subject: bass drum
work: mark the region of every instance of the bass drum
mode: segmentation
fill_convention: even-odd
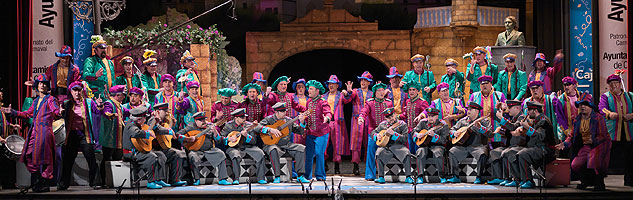
[[[11,160],[17,161],[21,157],[23,148],[24,147],[25,139],[20,136],[16,135],[11,135],[6,138],[6,141],[3,150],[6,156]]]
[[[55,142],[56,146],[60,146],[64,144],[66,139],[66,134],[65,123],[64,119],[60,119],[53,122],[53,129]]]

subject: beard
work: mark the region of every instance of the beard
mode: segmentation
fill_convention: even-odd
[[[100,53],[99,56],[101,58],[106,58],[107,55],[105,51],[104,51]]]

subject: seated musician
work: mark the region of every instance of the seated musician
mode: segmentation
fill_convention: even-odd
[[[450,135],[453,140],[462,139],[463,142],[453,142],[454,145],[449,151],[450,172],[453,177],[446,181],[453,183],[459,183],[460,181],[458,174],[460,170],[459,163],[467,158],[468,154],[471,154],[477,162],[477,176],[474,182],[476,184],[480,184],[484,183],[481,177],[484,171],[488,156],[485,144],[492,135],[492,131],[490,129],[490,120],[486,118],[480,118],[480,111],[484,108],[475,102],[470,102],[468,108],[467,117],[461,119],[451,128]],[[458,131],[464,126],[467,130]]]
[[[239,178],[241,174],[241,169],[240,165],[242,158],[242,152],[248,154],[256,163],[258,184],[267,184],[265,178],[266,168],[264,160],[264,153],[260,148],[256,146],[257,137],[254,129],[256,125],[245,120],[248,116],[245,108],[239,108],[230,113],[234,119],[226,123],[221,132],[221,136],[225,138],[224,142],[227,147],[226,152],[232,163],[233,173],[233,185],[239,185]],[[239,133],[234,135],[228,136],[232,133]],[[237,143],[235,146],[228,143]]]
[[[524,120],[526,116],[522,114],[523,112],[521,101],[515,100],[508,100],[506,103],[507,107],[503,109],[497,110],[496,116],[500,121],[500,125],[502,134],[509,138],[509,145],[501,151],[499,159],[493,160],[494,154],[498,153],[497,149],[491,151],[491,165],[494,179],[488,182],[488,184],[498,184],[501,186],[516,187],[517,183],[512,179],[511,174],[514,174],[518,173],[518,166],[509,164],[516,162],[516,153],[525,147],[525,135],[515,130],[522,125],[519,124]],[[507,112],[502,111],[507,109]]]
[[[413,130],[412,134],[414,145],[416,145],[415,140],[423,138],[425,134],[429,139],[428,143],[420,145],[416,152],[417,160],[417,169],[418,177],[416,181],[420,184],[424,182],[423,176],[426,164],[426,158],[429,150],[436,162],[434,163],[435,167],[439,172],[440,179],[440,183],[447,183],[444,157],[445,147],[449,133],[449,127],[443,120],[439,119],[440,110],[432,107],[426,108],[427,114],[427,118],[421,120]],[[421,133],[422,129],[426,131],[426,133]]]
[[[264,145],[263,150],[267,154],[271,161],[275,177],[273,183],[280,183],[280,176],[281,172],[280,159],[283,154],[287,151],[295,161],[294,168],[298,174],[297,182],[310,183],[303,175],[305,172],[305,146],[301,144],[297,144],[290,141],[290,134],[286,133],[287,135],[281,138],[276,144],[268,145]],[[259,127],[255,130],[267,135],[261,135],[261,137],[269,137],[268,134],[277,137],[282,136],[282,132],[276,128],[266,127],[280,121],[284,122],[282,124],[292,120],[292,119],[286,116],[286,103],[279,102],[273,105],[274,114],[267,117],[262,120]],[[301,125],[297,123],[291,123],[288,132],[292,132],[296,134],[303,134],[305,125],[305,115],[300,114],[297,118],[301,121]]]
[[[384,129],[389,141],[384,147],[379,146],[376,151],[376,158],[378,170],[378,177],[374,182],[382,184],[386,182],[384,178],[385,173],[384,168],[393,157],[394,157],[404,165],[406,178],[405,183],[413,183],[413,179],[411,177],[411,160],[410,153],[407,147],[408,138],[407,135],[408,129],[407,124],[403,121],[398,119],[399,115],[395,114],[395,109],[393,107],[385,109],[381,114],[386,118],[371,132],[373,136],[374,141],[379,141],[382,137],[381,133]]]
[[[145,130],[142,128],[146,121],[146,117],[148,117],[147,108],[143,106],[139,106],[130,110],[130,121],[127,122],[123,131],[123,140],[122,138],[124,158],[126,159],[130,159],[137,163],[143,173],[140,174],[141,177],[145,176],[148,178],[147,189],[162,189],[162,184],[160,182],[162,171],[164,167],[164,161],[159,163],[159,155],[164,156],[161,151],[150,150],[148,151],[141,150],[144,148],[136,145],[137,141],[144,139],[156,138],[153,130]],[[147,144],[151,146],[151,141]],[[138,144],[142,144],[140,141]]]
[[[201,147],[194,149],[190,147],[189,148],[188,158],[191,169],[193,173],[194,179],[193,185],[196,186],[200,184],[200,166],[203,156],[217,170],[219,182],[217,183],[220,185],[231,185],[231,183],[227,181],[228,176],[225,161],[226,157],[224,152],[220,149],[216,147],[216,142],[221,142],[223,139],[216,130],[215,126],[209,125],[206,121],[207,117],[205,116],[205,112],[197,112],[191,116],[195,120],[194,123],[189,123],[185,128],[180,130],[176,135],[184,135],[192,131],[199,131],[198,135],[204,135],[204,141]]]
[[[163,187],[176,186],[185,186],[187,182],[180,180],[184,174],[184,170],[183,165],[186,161],[186,155],[185,151],[177,149],[171,147],[171,137],[175,136],[174,132],[171,128],[173,124],[168,121],[168,103],[156,103],[153,108],[154,110],[153,115],[148,122],[149,127],[153,129],[157,137],[156,139],[159,144],[154,146],[157,151],[155,152],[158,156],[160,164],[164,166],[168,163],[170,165],[169,169],[163,168],[160,178],[163,179],[157,182]],[[186,137],[182,135],[176,135],[179,142],[185,141],[189,142],[194,138],[190,137]],[[168,184],[162,180],[167,179],[172,183]],[[168,143],[170,145],[159,145],[162,144]],[[161,141],[164,137],[167,141]],[[165,136],[161,137],[161,135]]]

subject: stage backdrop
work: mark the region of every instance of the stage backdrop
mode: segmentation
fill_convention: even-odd
[[[628,37],[628,19],[627,12],[628,4],[626,0],[601,0],[598,5],[599,13],[599,41],[600,71],[600,93],[603,93],[607,91],[608,85],[604,80],[616,70],[628,70],[622,76],[624,84],[628,87],[628,79],[627,77],[629,64],[628,61],[628,45],[627,41]]]
[[[592,0],[570,0],[570,55],[570,68],[572,76],[578,80],[578,91],[585,91],[593,94],[593,82],[594,80],[592,68],[593,64],[592,51],[592,5]]]
[[[59,59],[55,56],[55,52],[60,50],[64,43],[63,26],[63,0],[34,0],[32,6],[32,24],[33,28],[32,49],[32,64],[33,62],[31,78],[32,77],[45,73],[47,67]],[[34,96],[35,92],[31,92],[32,96]]]

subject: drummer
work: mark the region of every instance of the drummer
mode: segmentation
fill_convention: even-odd
[[[7,142],[6,139],[10,134],[12,130],[20,130],[20,125],[16,124],[11,124],[7,119],[4,112],[0,112],[0,144],[4,144]],[[7,188],[11,189],[15,188],[16,173],[0,173],[0,190],[3,188]],[[0,155],[0,169],[11,172],[15,172],[15,167],[16,165],[15,160],[9,159],[13,156],[9,155]],[[3,105],[2,101],[3,99],[3,93],[4,92],[0,91],[0,107],[4,106]]]

